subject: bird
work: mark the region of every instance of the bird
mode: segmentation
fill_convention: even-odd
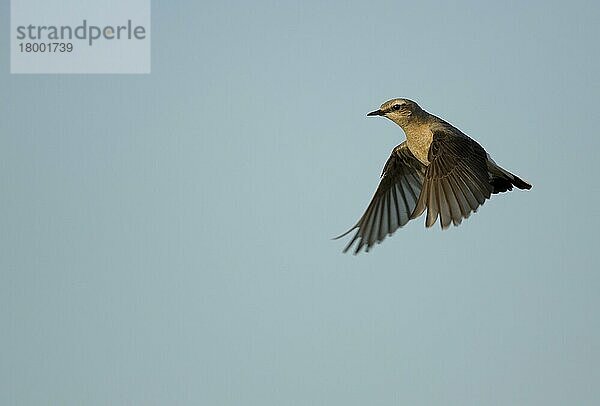
[[[427,210],[425,225],[428,228],[434,225],[439,217],[441,228],[446,229],[452,224],[457,226],[494,194],[509,191],[514,188],[530,190],[531,184],[499,166],[480,144],[446,121],[424,110],[414,101],[404,98],[396,98],[383,103],[378,110],[370,112],[367,116],[379,116],[387,118],[401,127],[406,136],[406,140],[394,148],[384,166],[378,186],[366,210],[354,226],[334,239],[339,239],[356,230],[354,235],[344,249],[344,254],[356,243],[353,254],[358,254],[362,249],[366,252],[412,220],[418,218]]]

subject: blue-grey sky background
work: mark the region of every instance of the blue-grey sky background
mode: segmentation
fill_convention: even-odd
[[[600,86],[600,5],[592,1],[440,2],[152,2],[152,73],[148,75],[9,75],[9,1],[0,2],[1,39],[0,71],[0,405],[126,405],[539,405],[592,404],[600,400],[600,263],[597,250],[600,220],[597,152],[600,148],[597,126]],[[498,163],[533,183],[534,189],[495,196],[459,227],[424,229],[424,219],[413,221],[367,255],[341,255],[345,241],[329,240],[355,223],[368,203],[390,151],[405,135],[392,122],[364,115],[392,97],[410,97],[479,141]]]

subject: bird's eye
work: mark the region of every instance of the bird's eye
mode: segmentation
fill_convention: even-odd
[[[396,104],[392,106],[393,110],[398,110],[402,107],[401,106],[400,104]]]

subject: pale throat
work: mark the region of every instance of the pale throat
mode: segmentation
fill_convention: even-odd
[[[415,157],[425,165],[429,165],[428,155],[429,149],[433,138],[433,134],[428,124],[420,123],[413,124],[408,124],[402,127],[406,135],[408,147]]]

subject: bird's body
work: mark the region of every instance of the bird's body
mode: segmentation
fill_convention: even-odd
[[[423,110],[413,101],[406,99],[393,99],[383,104],[379,110],[369,113],[368,116],[385,116],[400,126],[406,134],[406,141],[395,147],[385,165],[380,183],[367,209],[356,225],[341,237],[356,229],[356,233],[343,252],[345,252],[356,242],[355,254],[363,248],[367,251],[375,244],[427,210],[426,226],[431,227],[439,217],[442,228],[459,224],[495,193],[504,192],[515,186],[520,189],[530,189],[531,185],[497,165],[478,143],[447,122]]]

